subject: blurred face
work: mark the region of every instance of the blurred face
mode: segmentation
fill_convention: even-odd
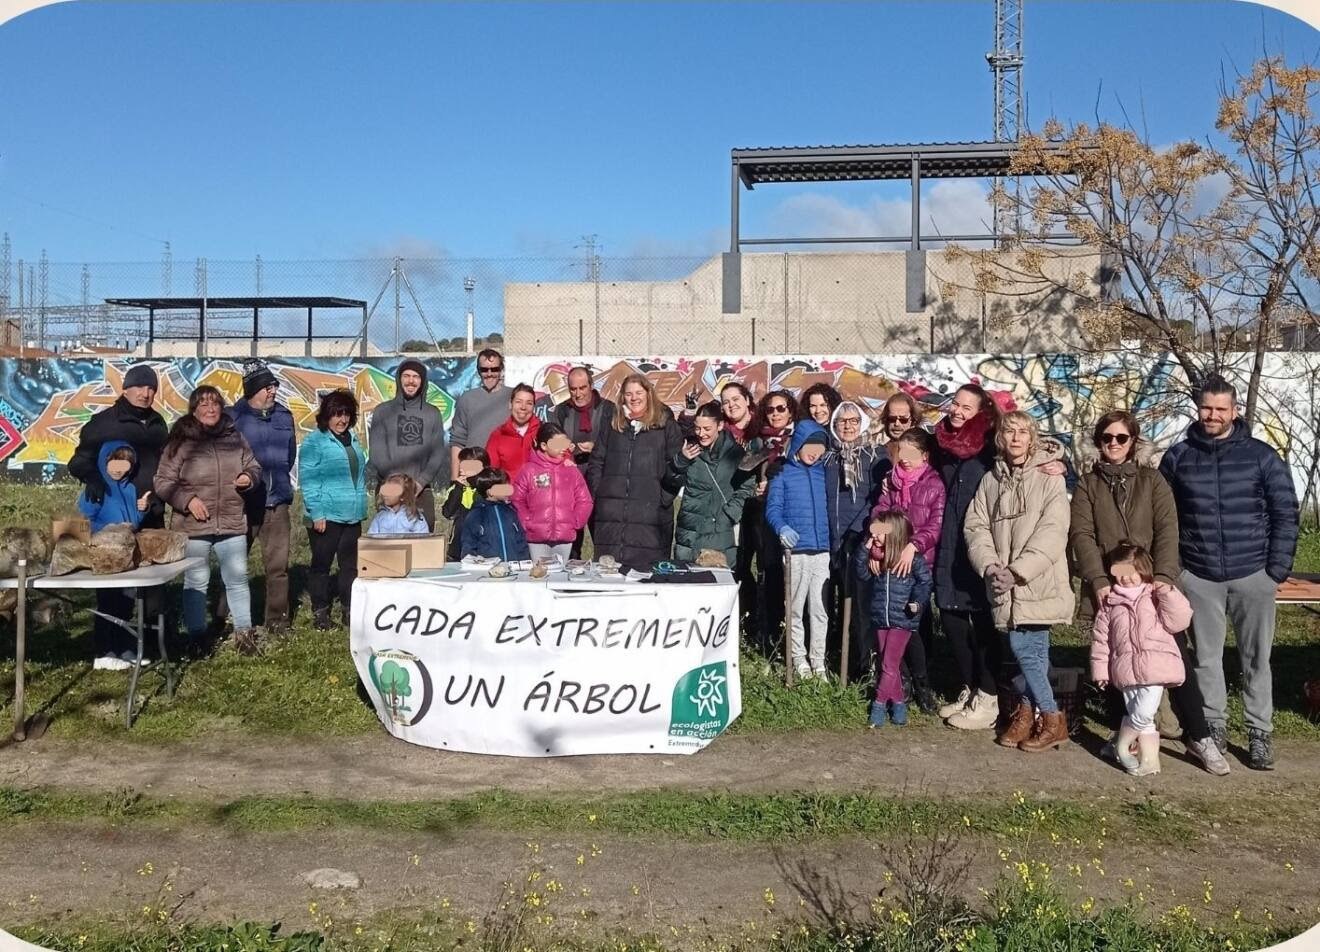
[[[219,422],[222,412],[221,402],[213,397],[206,397],[199,403],[194,411],[194,417],[205,426],[213,426]]]
[[[1132,435],[1125,424],[1121,422],[1113,422],[1101,434],[1099,447],[1102,458],[1107,462],[1114,463],[1122,463],[1128,458],[1133,446]]]
[[[503,366],[502,359],[497,357],[478,357],[478,373],[482,387],[489,391],[496,389],[502,383]]]
[[[633,419],[639,419],[646,414],[649,403],[649,398],[645,387],[636,382],[631,382],[624,387],[622,398],[624,405],[629,417]]]
[[[570,398],[574,406],[583,407],[589,405],[592,397],[591,377],[585,372],[580,370],[575,370],[569,373],[568,382]]]
[[[694,434],[700,446],[707,448],[713,445],[722,427],[722,422],[703,416],[699,416],[694,421]]]
[[[123,389],[122,394],[129,404],[138,408],[145,409],[151,405],[155,396],[155,389],[149,386],[136,386]]]
[[[916,469],[927,462],[927,455],[918,448],[907,443],[899,444],[896,457],[896,464],[905,470]]]
[[[119,459],[112,459],[106,463],[106,471],[113,480],[122,480],[128,473],[132,467],[131,461]]]
[[[1213,438],[1224,438],[1230,434],[1236,417],[1236,408],[1231,394],[1202,394],[1198,409],[1198,419],[1207,435]]]
[[[556,434],[543,445],[543,452],[552,459],[562,459],[572,446],[572,441],[564,434]]]
[[[515,393],[511,401],[511,415],[515,423],[520,426],[526,424],[532,416],[534,407],[534,399],[532,395],[522,391]]]
[[[278,390],[278,384],[272,384],[257,392],[252,397],[248,398],[248,404],[251,408],[259,411],[263,411],[269,409],[274,404]]]
[[[768,399],[766,406],[766,416],[769,423],[772,427],[785,427],[791,420],[791,411],[789,406],[782,396],[775,396]]]
[[[895,440],[916,424],[912,416],[910,407],[906,401],[899,400],[890,402],[886,404],[883,417],[886,434],[891,440]]]
[[[827,400],[823,394],[816,393],[809,397],[807,408],[809,416],[817,423],[823,426],[828,426],[831,413]]]
[[[481,472],[484,467],[480,460],[460,460],[459,467],[459,475],[467,479],[471,479]]]
[[[948,412],[948,419],[954,430],[960,429],[981,410],[981,400],[977,395],[969,391],[959,390],[955,394]]]
[[[872,546],[883,547],[886,536],[886,525],[877,519],[871,522],[869,529],[870,538]]]
[[[1132,586],[1141,585],[1143,581],[1135,565],[1130,561],[1120,561],[1112,564],[1110,570],[1111,577],[1118,585]]]
[[[331,432],[337,435],[341,435],[349,429],[350,423],[350,415],[344,411],[340,411],[329,418],[328,423],[328,427]]]
[[[726,387],[721,393],[720,401],[722,410],[726,418],[735,424],[740,426],[744,425],[750,414],[750,405],[742,390],[735,387]]]
[[[416,396],[421,387],[422,381],[421,375],[415,371],[411,370],[404,370],[400,375],[400,384],[406,397],[411,398]]]
[[[834,428],[836,435],[841,442],[850,444],[858,439],[861,433],[861,416],[855,409],[847,408],[841,412],[834,422]]]
[[[1005,450],[1005,457],[1010,463],[1017,464],[1025,462],[1031,451],[1031,433],[1030,429],[1019,424],[1011,424],[1003,429]]]
[[[513,489],[512,485],[506,482],[492,486],[487,490],[486,495],[488,499],[499,501],[510,499],[513,493]]]
[[[398,482],[387,482],[380,487],[380,495],[382,503],[388,507],[393,507],[399,504],[403,495],[403,488]]]
[[[799,460],[805,465],[810,466],[819,461],[826,451],[826,447],[818,443],[810,443],[802,446],[799,450],[797,455]]]

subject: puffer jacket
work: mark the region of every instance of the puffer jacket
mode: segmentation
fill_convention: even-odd
[[[1169,485],[1154,467],[1130,461],[1114,478],[1124,480],[1125,501],[1121,509],[1101,463],[1097,461],[1078,481],[1072,500],[1069,539],[1076,573],[1082,581],[1079,617],[1084,624],[1095,615],[1095,589],[1111,584],[1105,564],[1107,554],[1123,541],[1135,542],[1151,554],[1157,580],[1176,586],[1181,573],[1178,546],[1179,531],[1176,505]]]
[[[969,561],[982,582],[988,569],[997,564],[1012,570],[1017,584],[1004,594],[989,599],[996,628],[1006,630],[1025,625],[1050,625],[1071,622],[1075,604],[1066,557],[1068,540],[1069,504],[1063,476],[1046,476],[1037,467],[1050,459],[1049,451],[1039,452],[1023,466],[1011,467],[1003,459],[997,460],[993,470],[984,476],[968,511],[964,529]]]
[[[1186,597],[1176,588],[1169,586],[1158,592],[1150,583],[1137,586],[1113,586],[1096,614],[1090,655],[1093,680],[1107,680],[1117,689],[1150,685],[1178,686],[1184,682],[1186,674],[1182,656],[1172,633],[1184,630],[1191,622],[1192,609]]]
[[[730,567],[736,563],[736,547],[733,530],[742,517],[746,502],[755,494],[756,473],[739,470],[739,464],[746,452],[727,432],[720,431],[712,445],[704,449],[693,459],[688,459],[681,451],[672,457],[669,464],[669,481],[683,490],[675,530],[675,544],[693,559],[702,548],[723,552]]]
[[[528,421],[526,431],[522,434],[518,433],[517,426],[510,417],[498,426],[490,435],[486,444],[486,449],[491,467],[503,469],[512,483],[534,450],[535,439],[540,426],[540,419],[534,415]]]
[[[934,571],[936,604],[943,610],[966,612],[985,612],[989,610],[989,602],[983,578],[970,562],[963,530],[967,514],[982,480],[994,464],[993,427],[985,433],[981,452],[963,460],[937,447],[932,463],[939,472],[946,489],[946,501],[943,515]],[[937,427],[947,425],[943,420]]]
[[[871,422],[867,413],[854,401],[844,401],[835,409],[830,426],[831,446],[826,458],[826,494],[832,543],[837,548],[849,533],[860,533],[864,531],[863,523],[874,502],[880,485],[891,467],[890,457],[881,443],[872,438],[870,431]],[[860,414],[858,477],[856,486],[846,487],[841,443],[837,428],[838,416],[846,407]]]
[[[825,431],[811,419],[798,422],[795,426],[783,466],[769,483],[766,506],[766,520],[777,537],[786,528],[792,528],[800,537],[792,551],[802,554],[829,552],[831,543],[829,520],[826,505],[826,465],[823,457],[809,467],[798,459],[798,453],[808,436]]]
[[[615,429],[611,418],[604,418],[595,438],[586,480],[595,500],[592,539],[597,557],[607,553],[625,567],[648,571],[654,562],[669,559],[673,533],[673,502],[678,489],[667,481],[668,462],[681,447],[682,435],[670,411],[665,407],[660,424],[648,429],[638,429],[629,424],[621,431]]]
[[[247,530],[246,495],[255,492],[262,498],[266,494],[261,469],[252,450],[229,417],[222,416],[219,423],[209,430],[195,423],[195,434],[173,444],[167,443],[157,468],[154,483],[156,494],[175,511],[170,527],[193,537],[216,535],[224,536],[245,534]],[[192,498],[199,498],[208,510],[208,519],[196,520],[187,507]],[[246,474],[252,485],[241,492],[235,485],[236,477]]]
[[[1198,421],[1189,427],[1185,439],[1168,449],[1158,469],[1168,482],[1177,503],[1182,567],[1206,581],[1222,582],[1245,577],[1263,569],[1276,582],[1282,582],[1291,573],[1299,529],[1298,505],[1291,473],[1277,452],[1264,442],[1251,437],[1246,422],[1237,419],[1230,434],[1222,440],[1208,437]]]
[[[878,576],[871,576],[869,568],[870,548],[865,536],[853,557],[854,574],[865,584],[859,587],[865,600],[866,616],[872,628],[885,628],[915,631],[919,628],[923,609],[927,608],[933,584],[932,574],[922,554],[918,552],[914,557],[909,576],[901,577],[884,569]],[[907,605],[914,602],[920,607],[915,614],[908,614]]]
[[[312,522],[320,519],[343,524],[360,523],[367,515],[366,475],[367,471],[366,459],[353,431],[348,431],[350,440],[348,447],[327,431],[316,429],[305,438],[300,449],[298,472],[306,518]],[[357,462],[355,480],[348,456],[352,453]]]
[[[98,455],[97,466],[106,490],[100,503],[91,502],[85,489],[77,500],[78,511],[89,519],[91,530],[96,532],[112,524],[127,523],[136,531],[140,526],[144,515],[137,507],[138,496],[134,483],[137,466],[135,459],[125,477],[119,481],[114,479],[106,472],[110,454],[122,448],[133,449],[128,442],[120,440],[111,440],[102,444]]]
[[[943,522],[946,499],[945,487],[939,472],[929,465],[910,489],[908,506],[904,507],[900,502],[898,488],[893,484],[892,475],[886,477],[872,514],[887,510],[898,510],[904,512],[912,526],[913,532],[911,541],[925,558],[927,565],[934,565]]]
[[[154,493],[143,522],[163,526],[164,504],[154,492],[154,479],[161,453],[168,436],[168,429],[162,416],[152,408],[140,409],[131,404],[121,395],[109,406],[91,416],[79,431],[78,444],[68,463],[68,473],[86,485],[92,498],[100,497],[106,489],[97,464],[100,450],[104,443],[113,440],[121,440],[133,447],[136,457],[133,481],[138,496],[151,489]]]
[[[294,491],[291,476],[296,460],[296,427],[291,411],[277,403],[265,412],[254,410],[244,398],[225,410],[226,414],[232,418],[240,433],[244,436],[261,466],[266,490],[264,494],[252,494],[249,500],[264,508],[293,503]]]
[[[554,544],[573,541],[578,531],[586,525],[592,511],[593,503],[584,478],[568,453],[559,460],[552,459],[539,450],[534,450],[513,481],[512,504],[518,515],[529,542]]]
[[[462,556],[474,555],[489,558],[493,557],[506,561],[522,561],[530,559],[530,553],[525,532],[513,507],[509,503],[479,499],[465,518],[462,531]]]

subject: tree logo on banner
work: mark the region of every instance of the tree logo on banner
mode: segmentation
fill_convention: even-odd
[[[394,724],[411,727],[421,721],[430,708],[432,699],[432,683],[428,670],[416,656],[408,652],[395,649],[374,650],[368,666],[371,682]]]
[[[720,734],[729,722],[729,702],[727,664],[721,661],[691,670],[678,680],[673,690],[669,733],[671,737],[686,737],[708,740]]]

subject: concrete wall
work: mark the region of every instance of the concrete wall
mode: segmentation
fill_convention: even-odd
[[[906,252],[764,253],[742,255],[742,312],[722,314],[722,270],[720,256],[712,257],[686,276],[669,281],[509,283],[505,285],[505,341],[509,354],[563,353],[738,352],[955,353],[969,351],[1077,350],[1085,344],[1068,295],[1046,295],[1024,287],[983,296],[970,289],[977,285],[971,258],[956,260],[941,249],[926,253],[925,308],[912,314],[906,310]],[[1077,248],[1075,255],[1051,262],[1051,275],[1066,281],[1074,271],[1093,281],[1100,256]]]

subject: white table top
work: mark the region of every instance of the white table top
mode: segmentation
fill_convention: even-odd
[[[187,557],[175,562],[142,566],[126,572],[98,576],[89,570],[81,570],[61,576],[37,575],[28,577],[28,587],[34,589],[106,589],[154,587],[168,583],[189,569],[201,563],[204,559],[196,557]],[[17,588],[17,578],[2,578],[0,582],[0,588]]]
[[[590,572],[584,575],[571,575],[563,568],[553,568],[543,578],[532,578],[529,573],[532,565],[530,561],[508,563],[514,571],[513,576],[492,579],[489,575],[490,564],[465,562],[448,564],[442,574],[430,574],[425,570],[420,570],[408,576],[406,580],[430,583],[455,585],[476,584],[495,586],[526,584],[552,585],[556,590],[592,590],[636,588],[648,574],[598,574]],[[732,572],[727,569],[714,568],[708,569],[698,568],[693,571],[708,571],[715,576],[715,584],[734,584]],[[651,590],[653,585],[643,585],[642,590]],[[368,582],[376,579],[362,579]],[[454,573],[448,569],[458,569]]]

